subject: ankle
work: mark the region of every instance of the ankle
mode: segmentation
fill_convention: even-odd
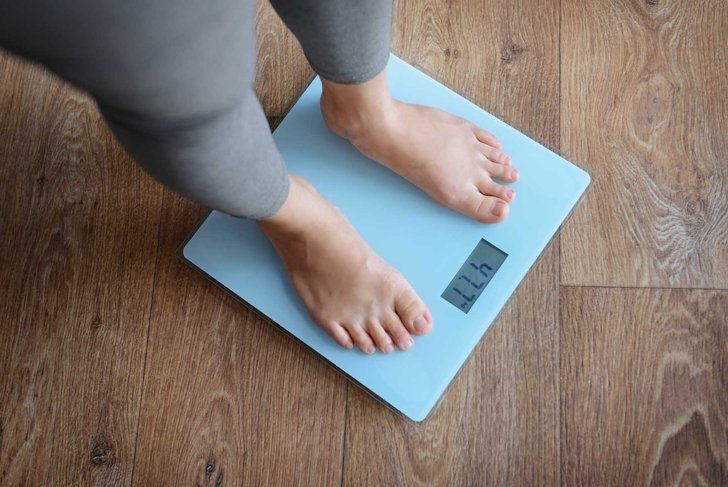
[[[391,97],[386,80],[386,73],[382,72],[374,78],[364,83],[349,85],[333,83],[324,80],[321,101],[321,108],[324,119],[331,130],[338,135],[353,141],[362,135],[371,132],[371,128],[388,124],[394,108],[394,101]]]
[[[315,191],[309,183],[300,177],[291,175],[289,176],[290,182],[290,187],[288,195],[284,203],[275,214],[267,218],[263,219],[257,221],[259,227],[268,238],[272,240],[282,238],[290,239],[301,236],[306,227],[310,225],[309,218],[312,206],[310,201]]]

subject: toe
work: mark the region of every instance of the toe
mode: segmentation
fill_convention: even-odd
[[[425,305],[413,290],[410,288],[402,292],[395,301],[395,310],[401,321],[409,332],[416,335],[424,335],[431,329],[432,323],[431,316],[428,309]]]
[[[509,206],[507,202],[498,197],[485,195],[476,189],[471,194],[468,200],[467,206],[464,211],[469,216],[483,223],[493,223],[502,221],[507,217],[509,210]]]
[[[487,131],[477,126],[473,125],[473,129],[475,136],[478,140],[484,144],[494,147],[498,149],[502,148],[502,145],[498,139],[494,135]]]
[[[343,323],[346,330],[352,338],[354,343],[359,347],[361,351],[367,354],[371,354],[374,353],[375,349],[374,343],[366,331],[357,323]]]
[[[392,340],[381,324],[378,320],[369,320],[366,325],[366,330],[378,348],[384,353],[391,353],[394,349]]]
[[[414,342],[407,330],[398,316],[394,312],[393,314],[381,322],[385,329],[399,349],[404,350],[411,348]]]
[[[485,168],[489,175],[497,178],[507,182],[514,182],[518,180],[519,176],[518,170],[510,166],[489,161],[485,163]]]
[[[501,185],[493,181],[489,178],[484,178],[482,182],[478,185],[478,189],[484,196],[494,196],[499,198],[510,204],[515,198],[516,193],[513,188]]]
[[[321,327],[338,343],[338,344],[345,348],[349,349],[353,348],[353,341],[351,337],[345,328],[341,324],[334,322],[330,322]]]
[[[481,151],[486,157],[490,161],[494,163],[509,166],[513,163],[511,159],[506,153],[504,153],[501,149],[488,146],[489,145],[481,145]]]

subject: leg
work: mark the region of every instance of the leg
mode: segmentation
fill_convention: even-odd
[[[259,223],[261,229],[268,237],[288,270],[292,283],[311,315],[340,345],[350,348],[355,344],[366,353],[374,353],[375,347],[386,353],[393,351],[395,345],[402,350],[408,350],[414,343],[410,334],[419,335],[427,333],[431,329],[432,319],[427,308],[401,274],[381,259],[361,238],[339,210],[317,193],[311,185],[293,176],[289,198],[274,216]]]
[[[392,0],[270,0],[272,5],[290,30],[296,35],[310,64],[322,78],[336,83],[349,84],[365,82],[380,73],[386,65],[389,56],[390,34],[392,15]]]
[[[411,339],[398,320],[406,320],[413,332],[423,332],[422,319],[429,317],[424,306],[400,275],[376,257],[337,211],[300,178],[290,178],[274,145],[264,114],[251,88],[254,71],[253,3],[246,0],[186,3],[183,9],[169,0],[132,0],[99,4],[90,0],[73,0],[60,5],[32,0],[20,4],[0,1],[0,44],[42,63],[61,76],[92,93],[115,135],[146,170],[171,188],[199,202],[234,215],[261,219],[259,224],[284,259],[293,282],[315,321],[343,346],[352,346],[351,338],[343,326],[387,318],[399,322],[402,349],[411,346]],[[371,342],[360,341],[356,342],[369,353]]]
[[[183,9],[168,0],[136,0],[98,3],[91,0],[75,0],[61,4],[30,0],[20,4],[0,5],[0,43],[21,54],[39,61],[56,73],[92,93],[110,127],[128,151],[146,171],[170,188],[200,203],[237,216],[256,218],[271,216],[283,203],[288,193],[288,175],[274,144],[263,112],[252,90],[254,72],[254,6],[252,1],[226,0],[212,4],[187,2]]]
[[[362,153],[388,167],[423,190],[439,203],[484,223],[492,223],[504,220],[508,216],[509,204],[515,197],[515,189],[494,182],[494,177],[509,183],[518,180],[518,171],[511,165],[511,160],[502,150],[502,146],[493,135],[463,119],[429,107],[404,103],[390,97],[384,72],[367,82],[357,85],[336,84],[324,81],[324,91],[321,102],[323,115],[330,129],[335,133],[351,141]]]
[[[330,222],[330,232],[317,232],[302,240],[300,227],[282,232],[272,229],[266,224],[261,225],[277,249],[293,278],[294,285],[306,303],[318,303],[309,307],[319,323],[341,326],[333,336],[339,335],[346,344],[351,340],[364,351],[371,353],[375,345],[384,352],[392,351],[393,344],[406,351],[413,343],[411,335],[423,335],[431,330],[432,318],[428,310],[399,272],[387,265],[361,240],[338,210],[330,206],[329,212],[338,216]],[[389,35],[392,5],[390,0],[355,1],[351,0],[318,1],[272,0],[273,6],[302,43],[308,60],[323,77],[343,83],[359,83],[369,80],[384,69],[389,57]],[[337,234],[337,246],[328,243],[328,261],[318,261],[308,258],[312,248],[323,244],[320,239],[327,240]],[[315,282],[329,282],[336,284],[315,289],[311,287],[311,279],[297,277],[317,275]],[[274,220],[296,213],[295,208],[289,208],[286,203]],[[302,200],[321,198],[311,188],[300,195]],[[301,221],[300,217],[289,217],[288,221]],[[339,41],[355,38],[356,43]]]
[[[391,1],[360,2],[356,0],[273,0],[274,5],[283,19],[299,39],[310,62],[323,79],[322,112],[329,127],[337,134],[348,139],[364,154],[390,168],[419,187],[440,203],[482,222],[496,222],[507,218],[509,204],[515,196],[515,190],[495,182],[494,177],[506,182],[516,182],[518,175],[508,156],[502,152],[502,146],[492,134],[462,119],[431,108],[399,102],[390,96],[384,69],[389,50]]]

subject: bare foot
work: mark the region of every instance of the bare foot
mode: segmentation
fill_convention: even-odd
[[[314,321],[342,346],[350,348],[355,344],[364,352],[370,354],[377,348],[386,353],[392,352],[395,346],[405,351],[414,344],[411,335],[423,335],[431,329],[432,321],[430,312],[401,274],[382,259],[367,245],[339,210],[326,200],[306,180],[292,176],[289,196],[281,209],[271,218],[259,221],[259,226],[271,242],[284,263],[293,285]]]
[[[495,182],[494,178],[507,182],[516,182],[519,172],[512,166],[510,157],[501,151],[502,146],[493,135],[463,119],[429,107],[404,103],[391,98],[384,72],[368,82],[356,85],[343,85],[324,81],[321,108],[326,123],[333,132],[349,140],[365,155],[388,167],[420,188],[441,204],[482,222],[490,223],[505,220],[509,211],[509,204],[516,197],[513,189]]]

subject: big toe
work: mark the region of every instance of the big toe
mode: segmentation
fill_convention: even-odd
[[[412,289],[408,287],[397,298],[395,302],[395,310],[405,328],[412,334],[419,335],[423,335],[429,332],[432,326],[432,322],[431,315],[427,307]]]
[[[465,214],[483,223],[493,223],[503,221],[507,216],[509,212],[509,207],[508,203],[499,197],[482,194],[480,191],[473,191],[467,203],[463,209]]]

